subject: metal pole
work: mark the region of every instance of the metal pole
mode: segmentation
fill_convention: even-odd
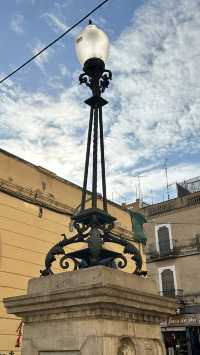
[[[93,111],[93,107],[91,107],[90,112],[90,116],[88,132],[87,146],[86,151],[86,157],[85,164],[84,177],[83,186],[82,195],[81,206],[81,210],[84,210],[85,206],[86,198],[87,182],[88,178],[88,174],[89,160],[90,155],[91,137],[92,132],[93,116],[94,112]]]
[[[103,201],[103,205],[104,211],[108,212],[107,211],[107,202],[106,189],[106,185],[105,168],[105,164],[104,149],[104,145],[103,128],[102,111],[102,107],[99,107],[99,121],[100,137],[100,141],[101,157],[101,161],[102,179],[102,183]]]
[[[166,157],[164,164],[165,173],[166,181],[167,193],[168,201],[170,199],[169,188],[168,177],[168,173],[167,160],[168,160]]]
[[[99,107],[95,106],[94,111],[94,119],[93,142],[93,170],[92,189],[92,208],[96,208],[97,206],[97,167],[98,149],[98,108]]]

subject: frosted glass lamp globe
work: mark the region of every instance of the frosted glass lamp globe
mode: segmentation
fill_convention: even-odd
[[[108,56],[109,46],[109,40],[107,35],[100,29],[95,25],[94,24],[90,24],[85,27],[85,29],[77,36],[76,41],[76,53],[79,60],[82,65],[84,65],[87,60],[92,58],[96,58],[100,59],[105,63],[106,60]]]

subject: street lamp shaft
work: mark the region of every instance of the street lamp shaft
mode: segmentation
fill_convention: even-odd
[[[101,93],[107,88],[112,77],[111,72],[105,69],[105,64],[101,59],[95,58],[91,58],[84,63],[83,72],[79,78],[81,84],[84,84],[90,88],[92,92],[93,96],[85,101],[90,107],[90,116],[88,134],[86,153],[85,166],[83,185],[82,197],[81,204],[81,211],[85,210],[86,197],[87,189],[88,173],[90,154],[91,141],[93,132],[93,151],[92,174],[92,208],[95,209],[97,208],[98,165],[98,136],[100,139],[101,171],[102,183],[103,210],[107,212],[106,180],[105,171],[104,141],[103,129],[102,106],[106,105],[108,102],[101,97]]]
[[[89,160],[90,155],[91,137],[92,132],[93,118],[93,109],[91,106],[90,112],[90,116],[88,132],[87,146],[86,151],[86,157],[85,164],[84,177],[83,186],[82,195],[81,206],[81,210],[84,210],[85,208],[86,197],[87,185],[88,176]]]
[[[85,208],[87,189],[88,174],[91,145],[92,135],[93,133],[93,152],[92,173],[92,208],[97,208],[97,197],[98,175],[98,137],[99,135],[100,144],[101,166],[102,186],[103,208],[106,213],[107,211],[107,204],[106,187],[105,164],[104,145],[103,126],[102,111],[102,107],[98,107],[97,104],[94,108],[93,105],[90,110],[90,118],[89,123],[87,143],[86,152],[85,167],[84,174],[82,195],[81,206],[82,212]]]
[[[97,168],[98,150],[98,107],[95,107],[94,110],[94,119],[93,138],[93,170],[92,189],[92,208],[96,208],[97,206]]]

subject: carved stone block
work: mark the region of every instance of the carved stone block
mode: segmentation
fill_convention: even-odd
[[[158,296],[152,280],[146,279],[102,266],[65,273],[30,280],[27,295],[9,298],[4,300],[8,313],[16,315],[24,320],[23,348],[22,355],[164,355],[165,352],[161,337],[160,322],[166,319],[167,315],[171,315],[175,313],[176,304],[175,300]]]

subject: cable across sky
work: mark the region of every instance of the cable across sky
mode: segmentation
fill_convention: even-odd
[[[9,74],[0,80],[0,84],[7,80],[10,77],[16,73],[28,64],[35,59],[45,51],[61,39],[70,32],[81,23],[95,12],[100,8],[107,2],[110,0],[104,0],[92,10],[79,20],[75,23],[62,34],[59,36],[38,52],[29,59],[22,64]]]

